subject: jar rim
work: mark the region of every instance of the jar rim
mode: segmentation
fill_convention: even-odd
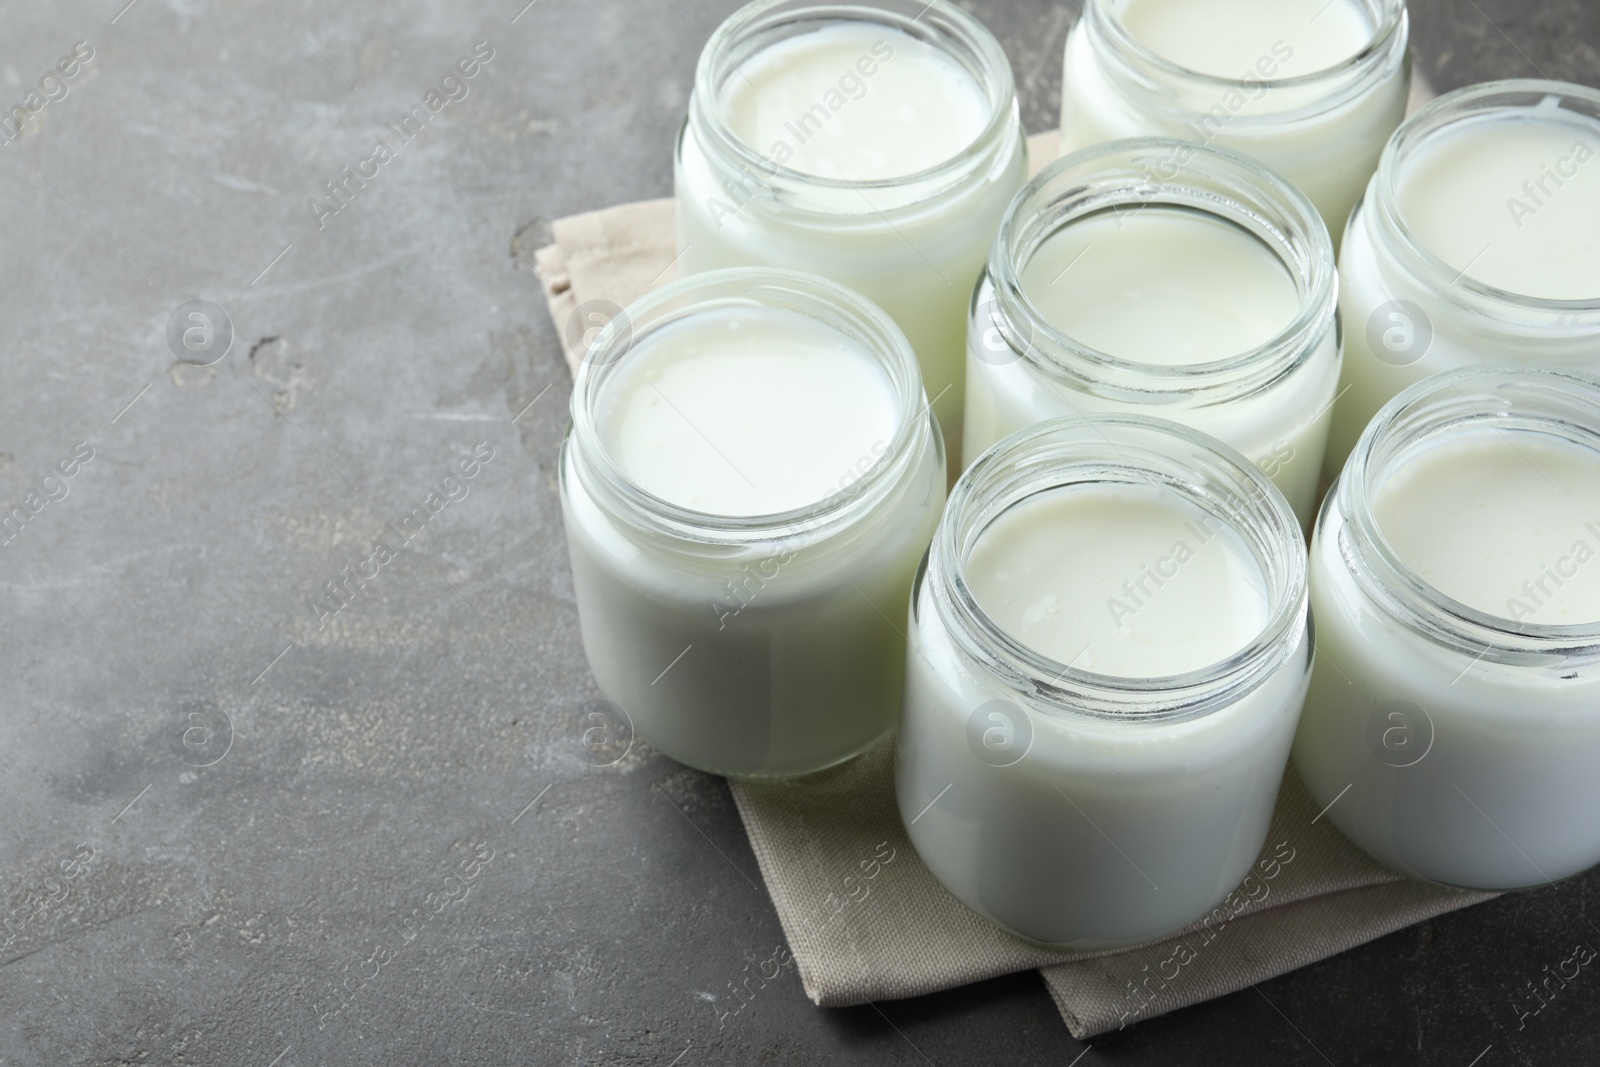
[[[1372,0],[1370,7],[1378,17],[1371,38],[1359,52],[1329,67],[1286,78],[1262,78],[1258,81],[1205,73],[1181,65],[1152,50],[1128,30],[1115,7],[1120,0],[1086,0],[1083,22],[1113,47],[1117,55],[1133,69],[1144,68],[1223,93],[1261,84],[1271,90],[1304,88],[1346,80],[1359,86],[1364,75],[1385,69],[1397,54],[1403,60],[1409,35],[1408,13],[1405,0]],[[1312,113],[1333,108],[1344,101],[1340,96],[1321,101],[1321,106],[1303,109]],[[1244,116],[1246,122],[1262,120],[1268,116]],[[1284,116],[1272,115],[1270,121],[1280,121]]]
[[[1387,141],[1369,188],[1374,218],[1387,239],[1386,246],[1404,268],[1435,294],[1469,310],[1489,309],[1503,313],[1532,312],[1556,316],[1593,315],[1593,325],[1600,326],[1600,295],[1572,300],[1552,299],[1513,292],[1478,281],[1463,270],[1458,270],[1429,249],[1407,222],[1399,204],[1399,186],[1406,163],[1420,146],[1454,123],[1496,113],[1507,115],[1536,106],[1553,97],[1561,99],[1560,109],[1600,123],[1600,89],[1548,79],[1512,79],[1474,84],[1439,96],[1406,118]],[[1583,110],[1568,109],[1567,104],[1578,104]]]
[[[695,274],[656,289],[626,306],[601,329],[582,356],[571,397],[569,438],[588,472],[596,476],[585,481],[593,496],[606,502],[613,513],[681,540],[705,543],[740,544],[778,540],[852,521],[869,510],[895,489],[904,470],[917,459],[919,442],[929,433],[938,438],[937,423],[923,389],[919,364],[907,338],[887,314],[856,291],[817,275],[777,268],[731,268]],[[850,483],[816,501],[780,512],[745,516],[720,515],[684,507],[649,492],[628,477],[607,450],[595,414],[611,375],[644,336],[693,315],[731,307],[769,307],[807,315],[849,338],[877,361],[894,390],[898,407],[895,433],[882,453]]]
[[[774,187],[787,190],[827,190],[866,193],[917,188],[926,193],[896,208],[910,207],[935,197],[986,166],[991,149],[1004,141],[1010,127],[1019,123],[1014,78],[1009,62],[997,39],[980,21],[947,0],[858,0],[847,3],[822,3],[811,0],[752,0],[729,16],[709,37],[697,63],[685,129],[693,132],[698,143],[732,161],[742,171],[762,172]],[[969,144],[946,160],[922,170],[888,178],[856,180],[819,176],[778,163],[738,137],[723,120],[720,105],[724,70],[740,42],[789,22],[824,20],[842,22],[879,22],[933,44],[933,36],[912,33],[912,27],[933,25],[970,54],[970,62],[953,55],[971,73],[988,100],[990,113],[984,126]],[[863,214],[883,213],[863,196]],[[913,17],[894,8],[919,9]],[[948,42],[940,47],[951,54]]]
[[[1165,400],[1171,393],[1215,392],[1217,400],[1232,399],[1277,381],[1308,359],[1337,316],[1337,270],[1327,224],[1306,195],[1267,164],[1229,149],[1171,138],[1149,137],[1111,141],[1072,152],[1044,168],[1020,190],[1005,213],[990,252],[988,274],[996,293],[991,322],[1018,354],[1041,372],[1092,386],[1102,385],[1127,391],[1126,399]],[[1272,337],[1249,350],[1213,360],[1175,364],[1148,363],[1102,352],[1078,341],[1047,319],[1021,284],[1021,272],[1046,241],[1077,220],[1131,205],[1188,207],[1245,229],[1275,256],[1295,283],[1300,305],[1295,317]],[[1180,155],[1187,156],[1168,179],[1155,174],[1150,164],[1171,166]]]
[[[1600,621],[1563,625],[1520,622],[1469,606],[1431,585],[1403,560],[1390,543],[1374,515],[1373,500],[1384,482],[1429,439],[1457,434],[1555,432],[1600,454],[1600,376],[1553,367],[1487,364],[1440,373],[1413,384],[1384,405],[1362,433],[1324,507],[1336,502],[1344,522],[1339,550],[1346,566],[1364,592],[1394,619],[1425,638],[1446,644],[1478,660],[1516,664],[1544,661],[1552,656],[1600,659]]]
[[[1172,723],[1199,718],[1226,707],[1265,682],[1285,662],[1309,626],[1306,552],[1300,525],[1283,494],[1243,455],[1211,436],[1167,420],[1138,415],[1097,415],[1060,417],[1019,430],[990,448],[957,480],[933,540],[926,569],[933,583],[935,603],[958,647],[1029,700],[1036,710],[1063,718]],[[1171,490],[1231,528],[1249,547],[1269,588],[1267,622],[1252,640],[1223,660],[1173,675],[1136,677],[1102,674],[1057,661],[1012,637],[982,609],[967,580],[964,568],[976,543],[1000,514],[1026,499],[1076,485],[1154,486]]]

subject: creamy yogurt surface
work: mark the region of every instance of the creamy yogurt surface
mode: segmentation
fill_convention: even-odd
[[[885,370],[853,339],[800,312],[768,307],[728,307],[690,315],[639,338],[612,372],[601,397],[596,421],[608,455],[628,480],[657,497],[687,509],[720,516],[772,515],[810,505],[845,487],[884,453],[895,434],[900,416],[893,386]]]
[[[735,135],[753,150],[788,168],[823,178],[854,181],[873,181],[907,176],[942,164],[973,143],[986,124],[991,109],[977,80],[959,61],[913,36],[886,25],[857,21],[836,23],[781,40],[749,57],[727,80],[720,103],[723,118]]]
[[[1269,619],[1265,583],[1258,563],[1237,533],[1172,490],[1161,487],[1088,485],[1043,492],[1007,509],[982,532],[972,550],[963,573],[979,605],[992,620],[1017,641],[1067,666],[1118,677],[1164,677],[1202,668],[1240,651],[1260,634]]]

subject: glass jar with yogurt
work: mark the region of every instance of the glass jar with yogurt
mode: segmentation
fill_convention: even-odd
[[[1309,530],[1340,361],[1334,258],[1326,227],[1306,197],[1261,163],[1225,150],[1161,139],[1138,139],[1082,149],[1046,167],[1008,208],[973,300],[967,341],[966,460],[1023,426],[1061,415],[1124,412],[1164,417],[1209,432],[1245,454],[1275,481]]]
[[[1385,403],[1410,384],[1437,372],[1480,363],[1528,363],[1600,372],[1600,119],[1600,90],[1549,81],[1505,81],[1472,86],[1436,99],[1413,114],[1395,134],[1348,229],[1340,261],[1341,301],[1347,333],[1340,401],[1336,405],[1324,468],[1329,478],[1337,474],[1366,424]]]
[[[1267,162],[1305,192],[1323,216],[1336,242],[1378,159],[1385,142],[1402,119],[1409,89],[1408,22],[1404,0],[1086,0],[1082,16],[1069,34],[1065,51],[1061,137],[1063,153],[1116,138],[1166,136],[1234,149]]]
[[[1546,884],[1600,863],[1600,524],[1600,377],[1545,368],[1482,366],[1440,374],[1405,390],[1381,410],[1361,438],[1322,510],[1310,555],[1310,595],[1317,623],[1317,663],[1294,749],[1295,764],[1312,795],[1335,825],[1373,857],[1415,878],[1487,891]]]
[[[577,375],[571,404],[572,424],[560,457],[563,513],[583,644],[600,691],[629,717],[637,734],[668,756],[699,769],[735,776],[797,776],[844,760],[867,748],[893,727],[902,695],[905,647],[899,623],[913,575],[941,512],[946,482],[941,440],[921,385],[915,357],[899,327],[868,300],[824,279],[782,270],[713,271],[668,285],[627,308],[596,336]]]
[[[928,869],[963,903],[1016,934],[1048,945],[1086,949],[1133,944],[1177,930],[1222,901],[1248,871],[1263,845],[1310,672],[1304,541],[1296,518],[1280,492],[1238,452],[1185,426],[1139,415],[1056,419],[1018,432],[988,451],[959,479],[912,594],[906,690],[896,761],[898,805],[912,842]]]
[[[863,293],[889,313],[906,333],[921,362],[924,384],[945,433],[952,465],[960,458],[965,309],[1003,210],[1027,176],[1026,148],[1010,66],[997,41],[978,21],[945,0],[870,0],[848,5],[820,4],[810,0],[758,0],[735,13],[714,32],[701,56],[676,158],[675,183],[680,268],[687,273],[737,266],[779,266],[820,274]]]

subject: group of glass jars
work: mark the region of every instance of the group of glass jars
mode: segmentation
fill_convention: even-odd
[[[802,776],[852,758],[898,728],[897,793],[908,832],[925,865],[963,902],[1024,938],[1079,949],[1134,943],[1178,930],[1225,898],[1258,857],[1290,753],[1317,803],[1355,843],[1399,871],[1445,885],[1496,889],[1541,884],[1600,862],[1600,774],[1600,482],[1600,311],[1600,92],[1563,83],[1500,82],[1450,93],[1402,120],[1410,75],[1404,0],[1089,0],[1066,45],[1060,158],[1031,179],[1010,66],[992,34],[947,0],[756,0],[725,21],[703,50],[675,164],[681,280],[658,289],[611,322],[583,354],[561,466],[562,500],[583,641],[599,687],[659,751],[697,768],[738,777]]]

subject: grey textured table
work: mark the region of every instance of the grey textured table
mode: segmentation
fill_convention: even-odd
[[[587,766],[579,741],[594,688],[578,642],[554,479],[569,384],[534,276],[513,252],[543,243],[548,218],[670,192],[670,148],[700,46],[732,0],[345,3],[118,0],[40,5],[4,4],[0,104],[20,103],[80,40],[92,50],[1,153],[0,505],[31,513],[0,551],[0,914],[0,1064],[91,1064],[700,1063],[1429,1064],[1592,1063],[1600,1058],[1600,980],[1587,972],[1527,1019],[1525,985],[1600,933],[1588,914],[1600,875],[1455,914],[1239,994],[1077,1046],[1031,973],[909,1002],[824,1012],[806,1002],[791,971],[728,1019],[730,988],[782,940],[724,784],[637,747],[614,767]],[[1413,10],[1418,69],[1442,89],[1501,75],[1600,81],[1600,15],[1593,0],[1418,0]],[[1011,51],[1030,130],[1052,124],[1070,4],[972,3]],[[343,177],[481,41],[492,54],[447,106],[362,185]],[[232,349],[209,368],[176,362],[165,337],[174,309],[201,297],[232,317]],[[348,201],[335,213],[324,182],[344,180]],[[477,447],[473,478],[443,481]]]

